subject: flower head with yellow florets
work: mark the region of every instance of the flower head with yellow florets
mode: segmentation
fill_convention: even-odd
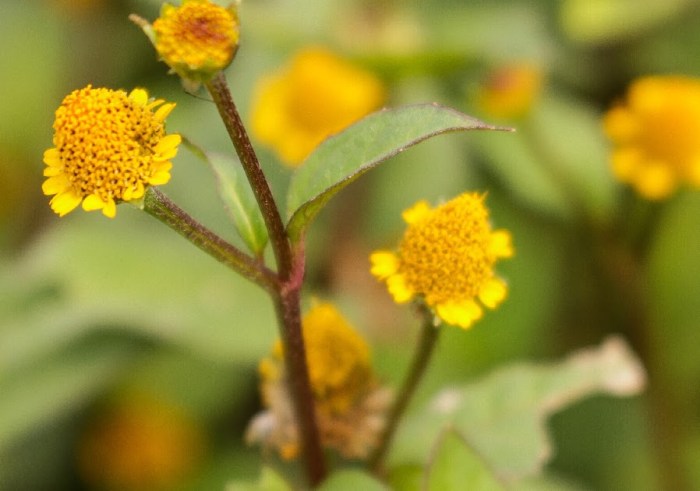
[[[369,347],[366,342],[350,325],[333,305],[324,303],[314,306],[303,319],[303,334],[306,350],[310,382],[322,444],[349,458],[365,458],[376,444],[391,397],[387,389],[379,387],[371,366]],[[291,402],[286,386],[286,375],[283,344],[278,341],[274,346],[272,354],[261,361],[259,368],[263,403],[268,409],[253,419],[247,433],[247,441],[260,442],[267,447],[274,448],[285,459],[295,458],[299,451],[299,437]]]
[[[185,0],[179,8],[167,3],[163,5],[160,17],[154,21],[152,28],[154,45],[162,60],[184,79],[197,83],[208,81],[216,73],[230,64],[238,48],[239,36],[239,22],[235,6],[225,8],[212,3],[208,0]]]
[[[252,131],[261,142],[273,148],[283,163],[295,168],[327,137],[342,130],[381,106],[385,98],[385,88],[379,79],[370,72],[340,57],[327,49],[316,47],[309,47],[298,52],[286,67],[276,73],[261,80],[258,84],[252,105]]]
[[[630,87],[625,101],[612,108],[604,117],[604,129],[613,144],[611,159],[612,170],[618,179],[633,186],[646,199],[656,200],[669,197],[683,182],[700,189],[700,80],[681,76],[650,76],[638,79]]]
[[[181,138],[178,134],[165,135],[164,121],[175,106],[162,100],[150,100],[145,89],[135,89],[129,94],[123,91],[89,86],[73,92],[65,98],[55,114],[53,146],[44,153],[44,176],[48,178],[41,186],[45,195],[53,195],[49,205],[59,216],[64,216],[81,204],[85,211],[101,210],[104,215],[111,218],[116,215],[116,203],[140,200],[148,186],[165,184],[170,180],[171,159],[175,157]]]
[[[435,208],[431,208],[427,202],[421,201],[405,211],[403,217],[408,226],[396,251],[376,251],[371,256],[371,273],[386,284],[389,292],[397,303],[405,303],[419,298],[445,323],[468,328],[483,315],[482,305],[493,309],[505,299],[507,292],[506,283],[494,274],[494,265],[499,259],[511,257],[514,253],[509,232],[505,230],[492,230],[487,210],[484,204],[485,195],[474,193],[465,193]]]

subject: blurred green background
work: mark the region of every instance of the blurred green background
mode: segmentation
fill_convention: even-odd
[[[539,66],[545,81],[540,97],[524,121],[494,121],[518,127],[517,133],[475,133],[442,136],[403,153],[348,189],[322,213],[309,238],[308,295],[335,301],[372,343],[377,371],[387,383],[397,383],[408,360],[417,326],[409,311],[394,305],[368,272],[368,253],[394,243],[402,231],[401,211],[420,199],[448,199],[465,190],[486,190],[494,224],[513,232],[517,255],[498,269],[510,284],[509,300],[470,331],[447,329],[418,398],[422,401],[443,386],[470,380],[510,360],[550,360],[616,332],[625,336],[649,368],[650,388],[644,396],[630,399],[592,398],[560,413],[551,422],[556,454],[547,468],[583,489],[700,489],[700,358],[695,340],[700,323],[700,194],[683,190],[666,203],[650,205],[613,180],[607,166],[607,145],[600,127],[600,116],[636,76],[655,73],[700,76],[700,5],[692,0],[538,0],[504,1],[448,0],[243,0],[241,7],[241,48],[227,75],[245,120],[256,80],[283,64],[298,48],[320,43],[374,72],[387,84],[390,105],[436,101],[489,121],[474,103],[474,95],[493,70],[515,62]],[[146,87],[152,95],[178,103],[167,125],[209,150],[232,152],[224,130],[208,97],[186,94],[176,76],[169,76],[140,30],[126,19],[131,11],[153,20],[161,2],[149,0],[9,0],[0,4],[0,253],[0,490],[159,489],[222,489],[227,481],[259,474],[258,449],[248,449],[242,441],[243,428],[259,407],[256,366],[276,338],[274,314],[264,293],[236,277],[145,214],[124,204],[114,221],[80,211],[58,220],[41,191],[42,152],[51,146],[53,113],[66,93],[89,84],[117,88]],[[183,148],[164,191],[184,209],[231,241],[238,242],[214,189],[214,180],[207,168]],[[154,433],[143,450],[163,475],[150,475],[123,447],[112,466],[90,463],[116,434],[147,428]],[[263,165],[281,199],[290,173],[268,149],[259,148]],[[629,297],[644,300],[625,305],[612,293],[637,288]],[[153,422],[154,414],[172,414],[166,427]]]

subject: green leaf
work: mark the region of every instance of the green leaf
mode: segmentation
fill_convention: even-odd
[[[287,208],[290,219],[287,229],[292,240],[297,241],[303,234],[307,226],[334,195],[372,168],[409,147],[434,136],[447,132],[471,130],[494,130],[499,129],[451,109],[434,104],[425,104],[380,111],[365,118],[336,135],[325,140],[293,175],[287,197]]]
[[[498,481],[481,458],[458,433],[452,430],[444,431],[439,441],[428,468],[426,491],[446,491],[467,489],[471,491],[493,491],[506,489]]]
[[[225,489],[227,491],[292,491],[293,488],[274,470],[269,467],[263,467],[261,471],[260,477],[258,482],[251,482],[235,481],[228,484]]]
[[[319,488],[319,491],[388,491],[387,487],[379,481],[374,478],[367,473],[359,470],[344,470],[334,473],[325,480]]]
[[[214,172],[218,184],[217,189],[228,213],[233,222],[238,234],[252,253],[258,256],[261,255],[267,243],[268,237],[263,218],[254,195],[243,170],[239,162],[232,157],[212,152],[206,152],[185,138],[184,143],[195,155],[209,164]]]
[[[389,456],[391,463],[426,462],[428,458],[425,442],[434,441],[445,428],[455,428],[494,471],[499,480],[511,484],[525,477],[537,474],[553,454],[545,426],[546,418],[553,413],[591,394],[604,393],[619,396],[627,396],[639,393],[645,384],[645,373],[640,363],[620,338],[610,338],[597,348],[583,350],[572,355],[562,362],[549,365],[522,364],[502,369],[479,382],[462,387],[443,391],[434,398],[427,409],[408,418],[398,434],[393,453]]]

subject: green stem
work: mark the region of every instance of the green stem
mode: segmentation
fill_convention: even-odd
[[[417,346],[411,366],[387,419],[387,425],[380,437],[378,445],[368,460],[369,469],[378,474],[382,471],[383,461],[390,446],[399,423],[413,396],[425,372],[434,351],[441,329],[433,324],[432,316],[428,311],[424,311],[424,321],[422,325],[421,337]]]
[[[223,72],[219,72],[206,86],[214,101],[243,167],[264,218],[277,264],[279,274],[282,279],[286,279],[292,273],[292,256],[291,249],[284,225],[267,180],[263,172],[234,102]]]
[[[274,292],[277,287],[277,279],[275,273],[267,268],[262,264],[235,247],[202,225],[176,205],[169,198],[159,191],[153,188],[148,188],[144,197],[144,210],[177,232],[199,248],[244,277],[257,284],[269,292]]]

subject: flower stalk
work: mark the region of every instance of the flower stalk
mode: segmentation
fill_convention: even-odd
[[[174,230],[196,246],[244,277],[257,284],[269,292],[275,291],[277,283],[275,273],[253,258],[249,256],[202,225],[180,208],[161,192],[151,187],[147,189],[144,198],[144,210]]]
[[[279,211],[266,178],[263,172],[232,97],[223,72],[219,72],[212,80],[205,84],[215,103],[244,169],[264,218],[277,264],[278,273],[282,279],[288,278],[292,271],[292,256],[291,249]]]
[[[397,397],[387,417],[387,424],[380,436],[378,444],[368,461],[369,468],[376,474],[381,474],[385,457],[390,446],[399,423],[413,397],[431,359],[441,331],[440,326],[435,326],[432,313],[424,307],[421,311],[424,318],[421,329],[420,339],[415,352],[411,365]]]
[[[277,280],[274,290],[270,291],[275,307],[285,348],[285,361],[289,375],[290,387],[298,424],[307,476],[311,485],[316,487],[326,476],[326,466],[316,419],[313,395],[311,389],[301,324],[300,298],[304,272],[304,256],[303,247],[297,247],[294,254],[278,208],[235,104],[223,73],[219,72],[205,84],[216,105],[248,179],[264,219],[277,265]]]

